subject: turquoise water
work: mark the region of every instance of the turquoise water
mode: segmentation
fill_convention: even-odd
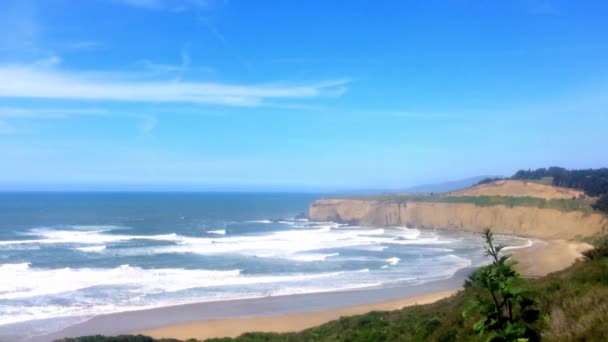
[[[449,277],[461,268],[478,265],[484,261],[481,238],[475,234],[410,229],[403,227],[380,228],[346,226],[331,222],[311,222],[301,217],[312,201],[321,196],[312,194],[167,193],[0,193],[0,333],[23,328],[39,333],[56,330],[98,314],[195,302],[345,290],[387,286],[407,286]],[[526,240],[502,237],[503,241],[513,245],[527,244]]]

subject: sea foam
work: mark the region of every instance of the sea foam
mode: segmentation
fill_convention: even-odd
[[[109,251],[115,260],[140,260],[149,256],[163,254],[163,260],[171,259],[170,254],[193,254],[198,265],[191,269],[180,264],[180,268],[146,267],[126,264],[108,267],[70,267],[46,268],[27,263],[0,264],[0,300],[28,303],[26,309],[15,311],[18,306],[0,307],[0,324],[53,317],[97,314],[180,303],[274,295],[331,291],[382,285],[394,282],[422,282],[448,277],[461,268],[471,265],[471,260],[451,253],[454,249],[436,245],[458,243],[460,240],[414,229],[398,228],[349,227],[332,222],[296,222],[291,229],[264,231],[251,234],[222,230],[208,230],[193,236],[174,233],[141,235],[131,234],[129,230],[110,226],[81,226],[36,228],[25,232],[22,240],[0,241],[0,249],[27,246],[62,248],[83,252],[82,258],[104,257]],[[412,255],[410,250],[429,249],[421,258],[401,262]],[[70,302],[69,307],[62,308],[54,303],[63,301]],[[205,260],[232,260],[229,262],[209,263]],[[186,260],[183,256],[176,260]]]
[[[397,257],[392,257],[385,260],[385,261],[391,265],[395,265],[398,264],[401,259]]]
[[[105,244],[100,246],[94,246],[84,247],[80,247],[74,248],[77,250],[84,252],[101,252],[105,250],[106,248]]]
[[[393,229],[389,230],[374,228],[342,228],[337,224],[323,222],[309,227],[300,229],[275,231],[261,235],[243,235],[227,236],[225,230],[207,230],[207,234],[222,236],[219,238],[186,236],[173,233],[148,235],[137,235],[117,234],[109,228],[73,230],[41,228],[29,230],[28,235],[38,237],[34,239],[11,241],[0,241],[0,245],[41,244],[68,244],[75,245],[75,249],[85,252],[101,252],[106,248],[100,245],[113,244],[113,254],[127,256],[161,254],[199,254],[203,255],[238,254],[267,258],[281,258],[304,261],[313,261],[326,260],[328,253],[318,253],[323,250],[356,247],[366,247],[370,250],[381,250],[392,244],[441,244],[450,242],[436,237],[420,237],[420,232],[415,229]],[[169,245],[120,248],[120,243],[134,240],[145,240],[169,242]]]

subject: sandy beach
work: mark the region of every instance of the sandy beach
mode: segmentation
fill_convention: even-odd
[[[434,293],[395,300],[363,305],[352,306],[320,311],[284,314],[285,315],[221,319],[179,324],[161,328],[139,331],[135,333],[151,336],[157,338],[172,338],[185,339],[192,338],[203,339],[215,337],[236,337],[246,332],[262,331],[269,332],[291,332],[304,330],[345,316],[362,314],[372,311],[384,311],[397,310],[407,306],[431,303],[455,294],[458,290],[454,289]]]
[[[527,277],[539,277],[566,268],[582,257],[582,252],[594,247],[587,243],[562,240],[550,240],[548,241],[536,241],[533,246],[516,250],[510,251],[513,257],[518,263],[515,267],[518,272]]]

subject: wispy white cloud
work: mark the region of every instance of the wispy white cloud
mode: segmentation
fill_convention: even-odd
[[[75,41],[67,44],[68,49],[79,50],[94,50],[102,48],[105,44],[99,41],[91,40],[83,40],[79,41]]]
[[[140,80],[134,75],[98,71],[82,72],[68,71],[31,65],[0,65],[0,80],[7,80],[0,83],[0,98],[36,98],[78,100],[93,100],[147,102],[175,102],[237,106],[261,106],[273,100],[309,99],[327,96],[341,96],[350,80],[341,79],[305,84],[289,84],[282,82],[276,82],[272,84],[245,85],[192,81],[178,81],[170,79]]]
[[[13,134],[17,132],[17,129],[13,126],[7,122],[3,121],[0,121],[0,135],[6,135]]]
[[[180,59],[180,64],[158,63],[148,59],[143,59],[136,62],[135,65],[136,69],[141,69],[151,74],[150,76],[156,75],[158,76],[166,74],[176,74],[180,76],[185,73],[211,73],[215,71],[213,68],[205,66],[192,66],[192,59],[190,54],[185,48],[181,50]]]
[[[11,122],[17,122],[45,120],[57,120],[68,119],[78,117],[120,117],[129,118],[135,121],[136,125],[135,127],[137,135],[144,137],[150,137],[158,123],[158,119],[145,111],[133,111],[129,110],[123,111],[118,111],[101,108],[49,108],[44,105],[20,106],[0,106],[0,135],[13,135],[27,133],[31,133],[31,130],[17,129]]]
[[[42,28],[40,24],[39,15],[36,4],[31,1],[3,1],[0,13],[0,30],[3,34],[0,39],[0,51],[11,54],[15,51],[23,51],[32,52],[32,50],[39,50],[38,43],[41,34]]]
[[[0,118],[28,119],[35,118],[65,118],[75,116],[90,116],[109,115],[110,113],[108,110],[99,108],[42,108],[26,107],[4,106],[0,106]]]
[[[460,117],[459,113],[450,112],[450,113],[425,112],[402,111],[377,111],[376,114],[391,117],[407,119],[423,119],[421,120],[430,119],[430,120],[437,119],[449,119],[451,118]]]
[[[245,69],[252,70],[253,68],[251,63],[240,55],[241,54],[235,53],[234,47],[233,49],[224,35],[223,35],[215,24],[213,24],[209,17],[199,16],[198,21],[203,24],[221,45],[225,49],[229,50],[229,51],[233,56]]]
[[[163,1],[161,0],[116,0],[116,2],[124,4],[130,6],[148,9],[159,9],[163,7]]]
[[[27,124],[23,125],[24,122],[31,122],[41,120],[57,120],[66,119],[78,116],[103,116],[112,115],[112,113],[104,109],[94,108],[50,108],[43,106],[4,106],[0,105],[0,135],[14,135],[29,134],[34,131]],[[21,126],[15,126],[14,123],[21,123]]]
[[[184,67],[186,68],[190,67],[192,60],[191,62],[191,57],[189,53],[186,49],[182,49],[181,53],[181,57],[182,67]]]
[[[143,59],[136,62],[134,66],[139,67],[153,74],[160,74],[181,73],[190,69],[183,65],[176,64],[158,63],[152,61],[148,59]]]
[[[150,10],[168,10],[176,12],[184,11],[190,9],[198,9],[207,7],[210,3],[206,0],[115,0],[115,2],[120,3],[133,7],[145,9]]]
[[[55,66],[59,65],[62,61],[63,60],[59,57],[55,55],[51,55],[51,56],[41,59],[37,60],[34,64],[35,66],[40,67],[46,68]]]
[[[528,7],[528,11],[532,14],[539,15],[555,15],[560,14],[560,11],[556,5],[555,1],[547,0],[528,0],[524,2]]]
[[[156,127],[158,123],[158,121],[155,117],[147,116],[148,117],[144,117],[140,125],[140,131],[143,136],[147,137],[151,136],[153,131]]]
[[[229,44],[224,36],[210,20],[209,18],[200,16],[198,19],[199,21],[200,22],[205,25],[208,29],[214,36],[222,45],[226,46]]]

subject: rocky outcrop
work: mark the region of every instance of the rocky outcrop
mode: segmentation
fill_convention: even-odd
[[[312,203],[309,209],[309,218],[318,221],[333,221],[372,226],[402,226],[422,228],[445,229],[473,231],[481,232],[486,228],[491,228],[495,233],[535,237],[546,239],[571,239],[596,235],[600,233],[608,233],[608,217],[598,213],[588,214],[578,211],[564,211],[523,206],[519,207],[508,207],[503,205],[489,206],[479,206],[469,203],[411,202],[402,202],[379,200],[338,199],[321,199]]]

